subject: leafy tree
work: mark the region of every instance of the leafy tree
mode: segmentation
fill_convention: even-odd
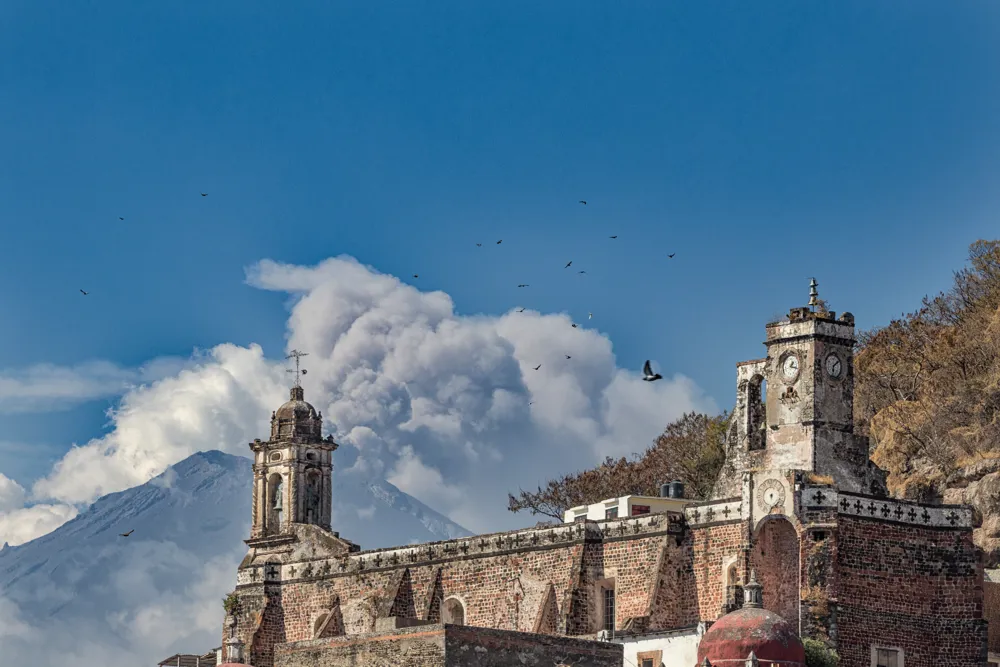
[[[624,495],[658,495],[661,483],[676,479],[684,482],[692,497],[704,497],[709,494],[724,461],[724,439],[729,420],[728,414],[713,416],[691,412],[672,422],[643,454],[618,458],[608,457],[596,468],[562,476],[531,492],[520,490],[517,497],[510,493],[508,509],[512,512],[528,511],[533,515],[542,514],[560,521],[568,508]]]
[[[839,656],[836,651],[829,647],[824,642],[813,639],[807,638],[803,640],[805,650],[805,661],[806,667],[837,667],[839,660]]]

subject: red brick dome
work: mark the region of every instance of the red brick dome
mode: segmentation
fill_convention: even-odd
[[[703,665],[706,658],[713,665],[719,667],[742,667],[752,652],[761,665],[775,664],[781,667],[797,667],[805,665],[805,654],[803,645],[794,627],[781,616],[762,608],[761,588],[752,572],[750,580],[745,587],[745,601],[742,608],[724,616],[711,626],[701,639],[697,655],[699,665]]]

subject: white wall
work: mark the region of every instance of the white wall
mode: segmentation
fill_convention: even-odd
[[[662,667],[693,667],[697,661],[697,651],[702,632],[698,630],[692,630],[688,633],[680,634],[669,633],[662,636],[648,635],[631,638],[617,638],[611,641],[623,644],[624,652],[624,667],[642,667],[636,654],[649,651],[662,651]]]
[[[606,509],[618,507],[618,518],[628,518],[631,514],[633,505],[642,505],[650,507],[650,513],[670,511],[682,511],[687,504],[692,501],[686,499],[666,498],[655,496],[651,497],[632,495],[607,500],[585,506],[572,507],[564,513],[564,522],[571,523],[580,515],[585,515],[588,520],[601,521],[606,519]]]

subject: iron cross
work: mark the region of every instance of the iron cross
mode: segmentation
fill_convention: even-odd
[[[290,359],[294,357],[296,366],[294,370],[289,369],[285,372],[295,373],[295,387],[300,387],[300,376],[307,374],[305,369],[300,370],[300,358],[304,356],[308,356],[308,353],[304,353],[297,350],[292,350],[286,359]]]

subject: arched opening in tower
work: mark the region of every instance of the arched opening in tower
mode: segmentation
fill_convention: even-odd
[[[749,449],[754,450],[764,449],[766,444],[766,379],[761,375],[757,374],[752,377],[747,385],[747,398],[746,402],[747,418],[747,433]]]
[[[757,579],[763,587],[763,604],[765,608],[781,616],[797,628],[799,621],[800,542],[798,535],[793,525],[784,517],[767,517],[758,527],[755,532],[751,554],[751,567],[756,571]]]
[[[306,471],[306,498],[305,509],[306,523],[313,524],[320,524],[320,508],[321,480],[319,470],[313,468]]]
[[[283,480],[281,474],[275,473],[270,476],[268,483],[268,512],[267,529],[269,533],[273,534],[281,531],[284,506],[283,489]]]

